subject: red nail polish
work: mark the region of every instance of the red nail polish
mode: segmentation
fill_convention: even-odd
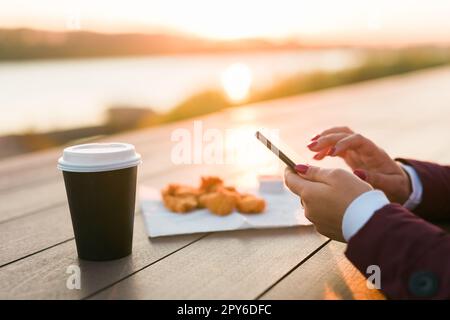
[[[306,146],[309,148],[312,148],[318,144],[318,141],[314,141],[312,142]]]
[[[337,148],[333,147],[332,148],[331,147],[327,153],[327,155],[331,156],[335,156],[336,149]]]
[[[320,138],[320,134],[318,134],[312,138],[311,141],[315,141]]]
[[[313,156],[313,159],[317,160],[321,160],[320,155],[318,152],[317,154]]]
[[[309,167],[308,165],[299,164],[295,166],[295,168],[297,172],[302,174],[306,173]]]
[[[366,181],[367,177],[367,175],[364,170],[358,169],[354,170],[353,173],[361,179],[365,181]]]

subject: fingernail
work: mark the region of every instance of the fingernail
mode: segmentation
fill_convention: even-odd
[[[318,144],[318,141],[314,141],[312,142],[306,146],[309,148],[312,148]]]
[[[320,160],[320,154],[318,153],[312,157],[314,158],[312,159],[319,160]]]
[[[354,170],[353,173],[361,179],[365,181],[366,181],[367,177],[367,176],[364,170],[358,169]]]
[[[295,166],[295,168],[297,172],[302,174],[306,173],[309,167],[308,165],[299,164]]]
[[[336,149],[337,148],[333,147],[332,148],[331,147],[327,153],[327,155],[332,156],[334,156],[336,151]]]
[[[320,134],[318,134],[312,138],[311,141],[316,141],[320,136]]]

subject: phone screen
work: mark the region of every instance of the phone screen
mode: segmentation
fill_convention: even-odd
[[[295,168],[296,164],[283,152],[277,147],[259,131],[257,131],[256,134],[256,138],[260,141],[270,150],[281,160],[288,166],[295,171]]]

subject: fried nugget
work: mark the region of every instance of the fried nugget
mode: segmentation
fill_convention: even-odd
[[[201,192],[196,188],[190,186],[178,184],[170,184],[162,190],[162,194],[164,195],[181,196],[179,197],[188,196],[198,196]]]
[[[221,178],[214,176],[203,176],[205,177],[201,177],[201,183],[199,189],[201,193],[208,193],[217,191],[217,189],[223,186],[223,181]]]
[[[219,189],[223,188],[223,181],[221,178],[214,176],[204,176],[202,177],[201,178],[201,183],[199,188],[198,203],[199,208],[205,208],[210,195],[213,193],[217,192]]]
[[[219,188],[218,191],[223,191],[228,194],[234,196],[236,203],[238,202],[241,197],[241,195],[237,190],[235,187],[231,186],[224,186],[226,187]]]
[[[210,193],[204,196],[204,205],[213,213],[220,216],[230,215],[236,206],[237,200],[236,195],[229,191],[221,189],[216,192]]]
[[[221,178],[214,176],[206,176],[201,178],[201,183],[199,188],[178,184],[168,184],[161,192],[162,198],[165,206],[171,211],[179,213],[185,213],[198,208],[206,208],[212,213],[221,216],[230,215],[236,208],[239,212],[248,214],[253,213],[259,213],[265,210],[266,203],[263,199],[250,194],[241,194],[232,186],[225,186]]]
[[[194,210],[199,205],[195,196],[186,196],[180,197],[168,195],[164,195],[166,196],[163,196],[163,202],[166,207],[170,210],[174,212],[181,213],[185,213]]]
[[[206,204],[209,198],[213,193],[202,193],[204,194],[200,194],[197,198],[198,204],[198,208],[206,208]]]
[[[238,192],[237,189],[233,186],[225,186],[222,188],[228,191],[234,192]]]
[[[266,204],[264,199],[248,194],[244,194],[246,195],[241,195],[240,199],[237,202],[236,207],[237,205],[237,209],[240,213],[249,214],[256,213],[260,213],[264,211]]]
[[[197,198],[199,193],[198,189],[188,186],[181,185],[177,184],[170,184],[161,191],[161,193],[164,205],[170,210],[174,212],[183,213],[189,212],[198,207],[198,202]]]

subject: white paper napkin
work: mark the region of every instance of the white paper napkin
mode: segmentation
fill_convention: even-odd
[[[161,198],[160,191],[142,185],[139,189],[139,201],[142,211],[147,232],[150,237],[186,234],[207,232],[246,229],[255,229],[281,227],[287,227],[299,225],[310,225],[311,223],[306,219],[298,197],[286,189],[280,193],[259,193],[254,190],[245,190],[255,194],[257,194],[265,199],[267,204],[266,209],[263,213],[257,214],[242,214],[234,212],[227,216],[217,216],[211,213],[206,209],[197,210],[184,214],[170,212],[164,205]]]

